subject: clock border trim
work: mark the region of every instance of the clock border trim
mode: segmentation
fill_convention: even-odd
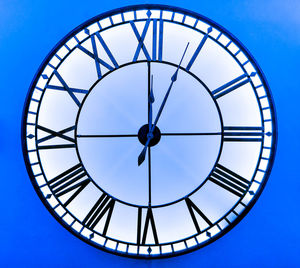
[[[271,91],[265,76],[260,67],[252,55],[244,45],[232,34],[222,26],[210,19],[196,12],[181,8],[168,5],[156,4],[140,4],[138,5],[131,5],[114,9],[100,14],[85,21],[71,31],[60,40],[47,55],[41,63],[30,84],[29,89],[26,95],[25,102],[22,113],[21,128],[21,140],[23,156],[28,174],[32,184],[37,194],[44,205],[54,218],[66,229],[78,238],[88,244],[100,250],[119,256],[137,259],[146,259],[150,260],[155,259],[160,259],[178,256],[197,250],[210,244],[218,239],[227,233],[237,225],[248,213],[252,208],[262,193],[269,178],[274,163],[277,146],[278,132],[276,113],[274,101]],[[263,85],[266,89],[266,93],[270,101],[269,104],[272,115],[272,149],[270,153],[269,163],[263,180],[258,191],[240,215],[226,228],[204,243],[196,245],[190,248],[181,251],[163,254],[161,255],[140,255],[127,253],[117,252],[111,249],[104,247],[100,247],[87,238],[79,234],[63,221],[61,219],[46,200],[39,188],[32,170],[27,152],[26,133],[26,123],[25,116],[28,112],[29,102],[33,92],[33,88],[45,67],[49,61],[54,55],[59,47],[60,47],[72,36],[77,32],[85,28],[86,24],[91,24],[104,18],[120,13],[128,11],[140,10],[143,9],[161,9],[170,11],[183,13],[191,16],[208,23],[215,28],[220,30],[230,37],[233,41],[237,43],[246,56],[254,63],[256,70],[261,78]]]

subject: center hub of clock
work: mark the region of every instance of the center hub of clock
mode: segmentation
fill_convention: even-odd
[[[140,142],[144,145],[145,145],[149,137],[152,137],[149,144],[149,147],[155,146],[160,141],[161,137],[161,133],[158,127],[156,125],[153,132],[154,133],[149,133],[149,126],[150,125],[146,124],[139,129],[138,134],[138,138]]]

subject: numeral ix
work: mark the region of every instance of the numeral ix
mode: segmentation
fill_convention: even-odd
[[[65,134],[74,130],[75,128],[75,126],[69,127],[58,132],[42,126],[41,125],[37,125],[37,129],[49,133],[50,135],[44,137],[37,140],[37,145],[38,149],[53,149],[70,148],[74,148],[75,146],[75,139],[65,135]],[[43,143],[56,137],[57,137],[58,137],[65,141],[69,142],[70,143],[63,144],[43,145]]]

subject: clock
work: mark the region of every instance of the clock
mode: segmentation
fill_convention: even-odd
[[[25,162],[32,183],[38,195],[51,214],[68,230],[83,241],[100,249],[120,255],[139,258],[158,258],[179,255],[202,247],[221,237],[237,224],[251,208],[261,193],[269,176],[275,155],[277,130],[274,106],[268,84],[259,66],[245,47],[231,34],[218,24],[199,14],[179,8],[161,5],[136,5],[113,10],[92,18],[72,31],[57,44],[42,63],[31,84],[25,104],[22,121],[22,143]]]

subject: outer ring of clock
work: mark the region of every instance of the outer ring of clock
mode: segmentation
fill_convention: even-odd
[[[25,104],[23,108],[21,127],[21,139],[23,155],[27,171],[34,189],[45,206],[54,218],[66,229],[81,240],[97,248],[115,255],[141,259],[155,259],[171,257],[181,255],[201,248],[213,242],[228,232],[242,220],[251,209],[261,194],[270,175],[274,161],[277,145],[277,122],[274,101],[268,84],[265,76],[254,58],[242,43],[233,35],[220,25],[208,18],[195,12],[190,11],[185,9],[166,5],[154,4],[144,4],[140,5],[135,5],[119,8],[103,13],[88,20],[83,23],[67,34],[63,39],[59,41],[42,62],[31,83],[25,100]],[[42,193],[33,173],[29,159],[27,149],[26,137],[27,117],[30,101],[35,86],[44,69],[50,60],[61,46],[71,37],[76,33],[83,29],[88,25],[107,17],[112,16],[118,13],[141,10],[142,9],[156,9],[182,13],[193,17],[209,24],[220,31],[224,33],[234,41],[255,67],[256,71],[259,75],[266,92],[269,101],[269,105],[272,119],[272,142],[268,166],[265,173],[264,178],[258,190],[247,206],[231,224],[210,239],[201,244],[191,247],[181,251],[171,253],[156,255],[141,255],[125,253],[107,248],[99,245],[75,231],[59,217],[47,201]]]

